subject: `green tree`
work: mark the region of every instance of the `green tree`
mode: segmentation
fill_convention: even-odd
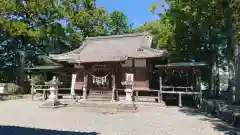
[[[38,57],[41,55],[47,55],[51,53],[61,53],[76,49],[87,36],[102,36],[112,34],[108,31],[113,29],[113,25],[107,26],[110,24],[114,24],[115,20],[118,20],[105,11],[104,7],[97,7],[95,0],[36,0],[32,1],[26,0],[0,0],[0,49],[0,67],[3,68],[15,69],[15,55],[19,50],[24,51],[26,60],[25,61],[25,66],[30,67],[40,64]],[[122,24],[118,31],[126,33],[127,27],[122,27]],[[127,19],[125,15],[120,14],[126,18],[121,23],[127,24]],[[9,72],[8,76],[12,76],[13,73]]]
[[[161,8],[165,7],[154,4],[149,10],[159,15],[160,17],[159,23],[154,22],[148,23],[147,27],[143,25],[142,28],[145,30],[149,31],[156,37],[155,41],[159,42],[159,46],[165,43],[161,41],[168,41],[167,45],[165,44],[166,48],[173,54],[170,60],[185,61],[203,61],[208,63],[212,67],[208,74],[214,76],[205,76],[205,78],[212,78],[209,83],[211,84],[215,83],[216,84],[211,86],[211,89],[219,89],[219,82],[218,78],[219,74],[217,69],[221,66],[222,67],[226,67],[226,61],[230,62],[233,58],[237,57],[232,54],[233,50],[229,42],[230,40],[229,34],[234,32],[229,32],[230,26],[226,25],[226,20],[232,20],[229,19],[230,11],[235,19],[239,20],[237,13],[239,10],[239,1],[232,1],[231,4],[227,3],[222,3],[225,1],[213,0],[165,0],[169,7],[164,13],[156,13],[155,10],[157,8]],[[239,29],[239,24],[236,20],[236,26],[237,32]],[[171,36],[165,36],[168,30]],[[167,19],[169,23],[161,23]],[[228,7],[224,8],[224,5],[229,5]],[[149,25],[149,24],[153,23],[153,26]],[[235,41],[232,37],[231,41]]]
[[[127,33],[132,33],[133,31],[132,24],[129,25],[128,22],[127,16],[124,15],[124,13],[117,11],[115,11],[111,13],[109,18],[108,27],[108,31],[110,35],[121,35]]]

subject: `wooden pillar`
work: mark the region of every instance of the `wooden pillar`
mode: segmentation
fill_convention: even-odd
[[[200,104],[201,106],[203,95],[202,96],[201,83],[201,73],[199,70],[196,75],[196,80],[197,82],[196,83],[197,87],[196,85],[197,91],[198,92],[200,92],[199,98]]]
[[[122,76],[121,78],[122,74],[122,70],[121,72],[122,68],[120,63],[119,62],[117,69],[116,68],[115,81],[116,87],[115,92],[116,100],[119,101],[119,90],[118,92],[117,88],[120,88],[121,84],[121,80]]]
[[[44,75],[43,79],[44,77],[44,81],[48,81],[47,78],[47,72],[45,71],[43,71],[43,77]]]
[[[136,94],[135,101],[138,101],[139,91],[136,90],[135,92]]]
[[[136,77],[135,72],[136,72],[135,67],[135,59],[132,59],[132,73],[135,81],[135,75]],[[135,85],[133,83],[132,88],[134,94],[135,89]],[[132,97],[135,101],[135,97],[133,93]]]
[[[158,103],[161,103],[162,101],[162,75],[160,73],[159,78],[159,85],[158,98]]]
[[[35,95],[34,88],[34,84],[31,83],[31,89],[32,101],[34,100],[34,93]]]
[[[68,75],[67,77],[68,73],[63,73],[64,76],[62,76],[64,81],[63,82],[63,87],[66,88],[67,88],[68,79]]]
[[[83,91],[83,100],[86,100],[87,98],[87,91],[88,79],[88,75],[85,71],[84,73],[84,78]]]
[[[46,90],[43,90],[42,100],[43,98],[43,100],[47,100],[48,97],[47,96]],[[43,89],[45,89],[44,87]]]
[[[113,71],[112,76],[112,97],[111,101],[116,101],[115,93],[116,89],[116,80],[115,82],[116,78],[115,71]]]
[[[76,76],[77,76],[77,74],[72,74],[72,80],[71,80],[71,91],[70,92],[72,93],[70,94],[71,95],[71,99],[75,100],[76,99],[76,94],[75,94],[75,83],[76,83]],[[66,77],[65,77],[66,78]],[[66,79],[65,79],[66,80]]]
[[[179,93],[179,97],[178,101],[179,99],[178,106],[181,107],[182,107],[182,95],[183,94]]]
[[[136,60],[132,59],[132,69],[131,69],[133,74],[135,75],[135,61]]]

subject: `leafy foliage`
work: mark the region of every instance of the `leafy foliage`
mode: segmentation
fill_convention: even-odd
[[[111,13],[110,16],[108,26],[108,31],[110,35],[120,35],[126,33],[130,33],[134,32],[131,30],[133,30],[132,28],[132,24],[130,25],[128,25],[127,15],[126,17],[122,12],[116,11],[115,11]]]
[[[15,56],[17,51],[21,50],[25,52],[25,66],[32,67],[42,63],[38,60],[38,56],[43,55],[47,55],[51,53],[62,53],[78,48],[85,37],[92,36],[129,33],[132,29],[127,22],[127,18],[123,13],[116,11],[110,14],[106,12],[103,7],[97,7],[95,0],[36,0],[32,1],[26,0],[0,0],[0,51],[0,67],[2,68],[15,69]],[[10,77],[12,73],[3,75]]]
[[[172,57],[170,57],[171,61],[202,61],[208,63],[211,67],[207,74],[203,74],[205,79],[210,78],[210,84],[215,83],[216,88],[213,88],[213,85],[209,88],[217,90],[219,86],[219,73],[218,68],[221,67],[224,69],[229,69],[229,86],[234,87],[237,68],[237,64],[238,54],[237,50],[239,43],[240,24],[239,15],[240,5],[239,7],[240,1],[238,0],[165,0],[169,6],[164,13],[156,13],[156,8],[163,8],[156,4],[151,5],[150,11],[159,15],[160,16],[160,20],[149,22],[146,23],[139,28],[139,30],[144,31],[148,31],[154,35],[155,43],[158,48],[162,46],[168,49]]]

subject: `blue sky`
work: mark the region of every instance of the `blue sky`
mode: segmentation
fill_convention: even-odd
[[[149,12],[149,9],[152,4],[157,3],[160,5],[164,4],[164,1],[162,0],[96,0],[97,2],[97,6],[102,6],[109,12],[116,10],[123,12],[128,18],[129,23],[133,23],[135,28],[147,21],[156,20],[160,18],[156,15]],[[164,11],[162,10],[164,9],[160,9],[160,12]]]

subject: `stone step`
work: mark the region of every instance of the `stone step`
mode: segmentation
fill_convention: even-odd
[[[120,112],[125,112],[134,113],[138,112],[137,108],[136,110],[132,109],[133,110],[119,109],[112,109],[106,108],[108,109],[104,108],[87,108],[87,111],[92,112],[96,112],[106,114],[112,114]]]
[[[106,95],[102,94],[104,95],[96,94],[89,94],[88,97],[112,97],[112,95]]]
[[[88,96],[88,100],[91,101],[111,101],[112,97],[112,95],[111,91],[101,91],[94,90],[90,91],[90,92]]]
[[[87,95],[92,96],[112,96],[112,94],[104,94],[94,93],[90,93]]]
[[[99,100],[97,101],[101,100],[105,101],[109,101],[113,98],[110,96],[88,96],[87,99],[90,100]]]
[[[109,101],[113,98],[109,97],[87,97],[87,99],[92,100],[105,100]]]
[[[84,102],[76,103],[75,106],[80,107],[86,107],[92,109],[90,110],[106,109],[111,109],[115,110],[119,112],[124,111],[135,111],[137,110],[137,106],[134,104],[121,104],[106,102],[91,102],[88,101]]]
[[[111,95],[113,93],[111,92],[100,92],[92,91],[88,94],[107,94]]]
[[[113,96],[105,96],[95,95],[91,95],[87,97],[90,98],[111,98]]]
[[[89,94],[88,97],[112,97],[112,95],[108,95],[102,94],[104,95],[98,94]]]
[[[87,98],[88,101],[111,101],[111,97],[110,99],[102,98]]]

